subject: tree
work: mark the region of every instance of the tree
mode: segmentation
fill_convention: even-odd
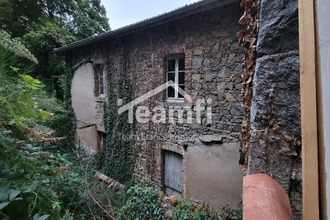
[[[60,27],[64,27],[69,33],[80,39],[88,37],[105,32],[110,30],[110,29],[106,15],[106,11],[100,0],[0,0],[0,27],[12,35],[12,37],[23,37],[25,33],[34,30],[35,24],[43,25],[47,22],[52,22]]]
[[[64,60],[63,56],[54,54],[53,49],[81,39],[89,37],[109,31],[110,29],[106,15],[106,11],[100,0],[0,0],[0,28],[8,32],[14,37],[18,37],[25,45],[37,58],[39,63],[33,76],[37,77],[43,80],[47,85],[51,85],[52,80],[51,75],[61,75],[64,71]]]
[[[39,22],[41,18],[43,13],[43,9],[41,6],[40,0],[22,0],[24,1],[16,0],[0,0],[0,27],[7,32],[13,37],[20,37],[24,35],[27,31],[27,29],[31,23],[35,22]]]

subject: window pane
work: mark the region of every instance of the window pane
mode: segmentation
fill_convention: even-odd
[[[184,84],[185,82],[185,72],[179,72],[179,83],[177,84]]]
[[[181,70],[185,70],[185,62],[184,58],[180,58],[179,61],[179,72]]]
[[[104,87],[103,89],[104,85],[103,74],[99,76],[99,94],[104,94]]]
[[[175,91],[173,87],[168,87],[167,92],[167,97],[172,98],[176,97],[175,96]]]
[[[175,71],[175,59],[170,59],[172,60],[168,60],[168,71]]]
[[[179,93],[178,92],[178,97],[181,98],[183,98],[183,96]],[[185,86],[181,85],[183,86],[179,86],[180,88],[184,90],[185,88]]]
[[[168,73],[168,81],[173,80],[171,81],[175,82],[175,73]]]

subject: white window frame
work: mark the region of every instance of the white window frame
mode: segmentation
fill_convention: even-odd
[[[184,101],[184,97],[179,97],[178,87],[181,85],[185,86],[185,82],[184,84],[179,84],[179,72],[184,72],[185,75],[185,67],[184,69],[179,71],[179,61],[180,59],[184,59],[184,56],[178,56],[176,57],[172,57],[167,59],[167,61],[166,66],[167,64],[166,71],[166,81],[168,81],[168,77],[169,73],[173,73],[175,74],[174,81],[175,85],[174,92],[174,97],[168,97],[168,87],[166,90],[166,101],[171,102],[176,102],[183,103]],[[175,70],[173,71],[169,71],[168,68],[168,62],[171,60],[175,60]]]
[[[105,97],[106,95],[106,80],[105,67],[103,66],[102,72],[102,76],[99,75],[101,74],[98,74],[99,86],[98,84],[99,90],[99,96],[101,97]],[[103,93],[101,93],[101,86],[104,88],[103,89]],[[102,77],[102,85],[101,85],[100,81],[101,76]]]
[[[100,69],[101,69],[100,71],[102,71],[102,75],[101,75],[98,68],[95,68],[97,72],[96,71],[97,76],[98,84],[97,82],[98,86],[97,84],[98,87],[94,89],[98,89],[98,97],[106,97],[106,71],[105,71],[106,69],[104,65],[102,64],[97,64],[95,65],[100,65]],[[103,87],[103,93],[101,93],[101,86]],[[101,84],[101,80],[100,80],[102,77],[102,84]]]

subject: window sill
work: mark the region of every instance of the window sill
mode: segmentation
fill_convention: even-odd
[[[165,101],[165,102],[170,103],[184,103],[184,98],[176,98],[178,99],[174,98],[167,98]]]
[[[192,104],[190,104],[184,103],[184,102],[183,98],[182,100],[168,100],[161,102],[156,103],[160,106],[165,107],[187,107],[191,108],[192,106]]]
[[[107,97],[105,96],[98,96],[100,97],[95,97],[94,100],[96,102],[104,102],[102,103],[107,102]]]

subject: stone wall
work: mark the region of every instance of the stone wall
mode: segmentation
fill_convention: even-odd
[[[144,57],[143,70],[148,70],[147,74],[143,74],[136,79],[136,98],[164,82],[165,76],[164,61],[168,55],[181,53],[185,53],[186,69],[186,78],[187,92],[191,94],[193,101],[199,98],[212,99],[212,124],[207,124],[206,113],[202,114],[201,124],[193,123],[158,124],[150,123],[137,125],[137,132],[151,139],[155,137],[162,137],[162,141],[154,140],[145,141],[141,139],[137,140],[137,148],[141,149],[138,160],[146,161],[137,165],[136,178],[150,179],[160,185],[162,181],[162,164],[161,152],[164,142],[169,142],[182,147],[192,147],[199,144],[199,135],[212,135],[223,136],[223,142],[239,142],[239,136],[242,113],[240,102],[241,81],[240,76],[241,70],[242,50],[238,46],[235,34],[239,27],[236,23],[239,16],[239,9],[237,5],[207,12],[172,24],[168,24],[166,34],[163,27],[146,33],[143,37],[155,43],[147,47],[140,43],[138,51],[145,51],[148,57]],[[178,109],[178,104],[172,105],[166,102],[163,93],[153,97],[142,105],[149,105],[152,110],[157,104],[166,108],[167,112],[174,106]],[[194,108],[191,104],[182,104],[181,108]],[[141,38],[136,41],[144,42]],[[133,58],[142,56],[137,54]]]
[[[202,106],[206,107],[202,113],[201,123],[196,122],[196,114],[193,113],[192,123],[188,123],[186,111],[183,122],[179,122],[176,114],[174,114],[174,123],[170,123],[167,116],[166,123],[156,124],[150,121],[145,123],[136,123],[135,147],[137,152],[137,159],[135,168],[134,181],[151,181],[161,186],[163,182],[163,165],[162,150],[170,150],[183,155],[183,186],[181,192],[184,196],[189,196],[194,189],[200,194],[218,191],[227,193],[227,198],[236,198],[220,204],[219,200],[225,200],[220,196],[213,201],[214,205],[219,207],[228,203],[234,207],[239,200],[242,188],[242,176],[239,158],[240,129],[243,112],[241,106],[242,101],[241,90],[241,78],[243,53],[237,42],[235,34],[240,29],[237,22],[242,13],[238,3],[210,10],[175,21],[129,35],[113,39],[73,51],[71,57],[74,64],[91,57],[91,60],[101,60],[108,65],[110,72],[110,77],[116,78],[123,73],[123,65],[125,65],[125,73],[129,75],[134,85],[134,97],[137,98],[166,82],[166,62],[167,58],[177,54],[184,54],[185,60],[185,91],[192,97],[192,104],[187,100],[183,103],[170,103],[165,100],[165,90],[138,104],[151,110],[156,106],[165,107],[167,114],[172,110],[179,110],[194,109],[197,99],[212,100]],[[223,186],[221,180],[227,179],[222,177],[210,179],[208,188],[197,186],[190,187],[186,182],[185,172],[189,172],[191,177],[195,175],[191,164],[197,164],[204,163],[201,167],[222,175],[232,175]],[[97,115],[96,125],[102,127],[103,123],[101,119],[103,102],[99,101],[95,103]],[[205,156],[213,154],[211,161],[192,160],[186,161],[187,158],[199,158],[198,153]],[[228,154],[232,162],[225,169],[223,162],[218,162]],[[212,123],[207,120],[207,107],[211,108],[212,114]],[[195,194],[194,199],[205,199]],[[217,172],[220,168],[227,172]],[[208,181],[208,178],[200,181]]]
[[[248,174],[261,173],[267,174],[276,180],[285,190],[289,195],[293,214],[297,220],[302,218],[302,205],[301,201],[302,195],[301,163],[300,152],[301,143],[300,116],[299,73],[299,55],[298,51],[299,47],[298,22],[298,0],[281,1],[261,0],[260,5],[260,26],[257,44],[257,54],[256,67],[253,80],[253,91],[251,111],[251,131],[250,146],[248,168]]]

